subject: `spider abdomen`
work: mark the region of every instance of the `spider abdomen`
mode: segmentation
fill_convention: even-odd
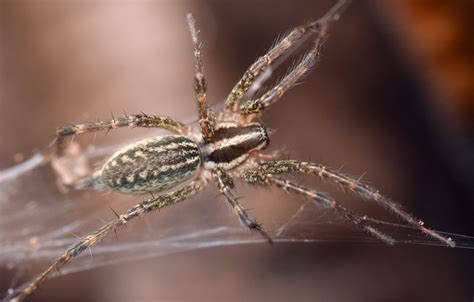
[[[143,140],[125,147],[111,156],[103,166],[100,172],[100,182],[104,185],[116,191],[128,194],[141,194],[153,192],[158,192],[172,187],[188,179],[195,174],[201,163],[201,158],[199,148],[196,143],[187,137],[174,135],[175,136],[166,136]]]

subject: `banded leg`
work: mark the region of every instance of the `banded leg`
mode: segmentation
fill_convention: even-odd
[[[392,237],[378,230],[370,225],[367,221],[366,217],[363,217],[356,213],[344,207],[338,203],[328,195],[323,193],[312,190],[287,180],[271,175],[267,175],[267,182],[287,191],[305,196],[309,198],[318,206],[325,208],[331,208],[342,217],[349,222],[360,228],[376,238],[384,242],[389,245],[393,245],[395,241]]]
[[[226,101],[226,111],[231,112],[237,112],[240,101],[244,95],[250,88],[255,81],[278,59],[297,44],[302,41],[312,33],[317,35],[316,41],[321,40],[317,44],[321,43],[327,35],[328,29],[334,22],[338,20],[341,13],[347,5],[349,1],[345,0],[340,0],[320,19],[295,28],[292,30],[264,55],[258,58],[256,62],[252,64],[232,90]]]
[[[206,142],[211,141],[215,130],[215,117],[213,112],[207,105],[207,87],[203,67],[202,56],[201,52],[202,44],[198,38],[198,31],[195,26],[195,21],[193,16],[190,13],[186,16],[193,43],[194,51],[195,77],[194,88],[198,105],[199,121],[200,126],[203,137]]]
[[[329,181],[330,183],[338,185],[345,190],[351,191],[363,199],[374,201],[393,212],[407,223],[417,228],[423,233],[430,237],[435,239],[451,247],[455,247],[455,242],[450,238],[445,237],[435,231],[423,226],[423,222],[407,212],[399,204],[380,194],[378,190],[340,173],[339,172],[319,164],[294,160],[280,160],[278,161],[266,162],[260,163],[258,168],[253,170],[248,170],[243,173],[242,178],[249,183],[254,183],[265,182],[269,175],[291,172],[295,172],[318,175],[321,179]]]
[[[30,283],[5,298],[4,301],[20,301],[33,292],[53,273],[58,270],[72,259],[78,256],[84,251],[105,237],[109,233],[126,224],[133,219],[141,215],[152,211],[161,209],[165,207],[186,199],[194,195],[204,187],[205,182],[202,178],[197,178],[186,186],[176,191],[166,194],[150,198],[131,208],[125,214],[117,215],[116,219],[111,221],[95,231],[84,237],[80,241],[73,245],[39,276]]]
[[[244,208],[239,202],[237,197],[233,194],[231,190],[234,186],[232,178],[224,171],[220,169],[213,170],[213,177],[217,185],[219,190],[224,196],[231,206],[233,211],[239,219],[240,222],[247,227],[252,231],[256,231],[271,244],[272,240],[270,236],[263,230],[261,225],[257,223],[255,219],[250,216]]]
[[[106,120],[81,124],[76,124],[59,127],[56,132],[57,136],[56,145],[56,151],[60,154],[64,148],[64,141],[65,137],[75,135],[105,130],[107,131],[121,127],[133,127],[156,128],[161,128],[180,134],[185,134],[187,130],[185,125],[168,117],[161,116],[149,115],[143,113],[123,117],[113,118],[110,120]]]
[[[293,87],[297,85],[308,73],[316,63],[320,55],[321,44],[318,44],[306,54],[300,62],[276,85],[271,89],[266,92],[260,97],[256,99],[251,99],[244,102],[240,107],[240,113],[246,115],[257,113],[259,113],[264,109],[270,106],[280,99],[281,99],[284,94]]]

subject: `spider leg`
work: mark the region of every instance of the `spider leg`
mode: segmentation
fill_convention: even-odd
[[[342,206],[327,194],[315,191],[290,181],[278,177],[273,175],[267,175],[267,183],[273,184],[277,187],[290,192],[306,196],[318,206],[325,208],[331,208],[338,214],[346,220],[365,231],[374,237],[384,242],[389,245],[393,245],[395,241],[392,237],[378,230],[369,224],[368,224],[366,216],[362,216]]]
[[[79,124],[75,124],[59,127],[56,132],[57,136],[56,145],[56,152],[60,155],[64,149],[64,139],[69,136],[71,136],[104,130],[110,131],[108,130],[125,127],[161,128],[180,134],[184,134],[188,131],[185,125],[168,117],[162,116],[149,115],[142,113],[141,114],[127,115],[123,117],[113,118],[110,120],[105,120],[94,122]]]
[[[315,44],[321,44],[327,35],[328,29],[334,22],[338,20],[340,15],[349,2],[346,0],[340,0],[320,19],[297,27],[292,30],[277,43],[264,55],[258,58],[247,70],[237,84],[233,88],[226,101],[226,111],[236,113],[241,99],[250,88],[255,81],[276,61],[296,45],[314,32],[317,36],[315,41],[321,41]],[[319,46],[315,48],[321,48]]]
[[[215,169],[212,173],[215,181],[219,190],[224,196],[231,206],[233,211],[239,219],[240,222],[247,227],[252,231],[256,231],[265,239],[272,245],[272,240],[270,236],[264,231],[261,225],[257,223],[255,219],[249,215],[245,208],[240,204],[237,197],[233,194],[231,190],[234,186],[232,178],[224,171],[220,169]]]
[[[199,121],[200,126],[203,137],[206,142],[211,141],[215,130],[215,117],[213,112],[207,105],[207,89],[205,77],[203,69],[202,55],[201,52],[202,44],[198,38],[198,31],[195,26],[195,19],[189,12],[186,17],[189,29],[191,34],[194,50],[195,75],[194,88],[198,105]]]
[[[126,224],[133,219],[138,217],[143,214],[160,209],[186,199],[194,195],[202,189],[205,185],[205,180],[198,177],[186,186],[178,190],[163,195],[157,196],[147,199],[128,210],[125,214],[119,215],[113,220],[86,236],[82,237],[82,239],[67,249],[63,255],[62,255],[40,275],[32,281],[5,298],[1,301],[20,301],[33,292],[53,273],[58,270],[72,259],[78,256],[83,252],[102,239],[109,233]]]
[[[318,39],[315,43],[314,47],[308,52],[294,68],[290,70],[284,78],[272,88],[266,92],[260,97],[256,99],[251,99],[244,102],[240,107],[240,114],[246,115],[259,113],[279,100],[289,90],[300,82],[309,72],[316,63],[320,55],[322,40]]]
[[[330,183],[338,185],[345,190],[351,191],[361,198],[374,201],[388,209],[394,213],[410,225],[415,227],[428,236],[437,240],[451,247],[455,247],[455,243],[451,238],[447,238],[435,231],[423,226],[423,222],[404,210],[401,205],[382,195],[376,189],[371,187],[332,169],[326,167],[320,164],[293,160],[280,160],[276,161],[263,162],[259,164],[258,168],[245,171],[242,175],[243,180],[250,183],[259,183],[267,181],[268,175],[293,172],[318,175],[321,179],[329,181]]]

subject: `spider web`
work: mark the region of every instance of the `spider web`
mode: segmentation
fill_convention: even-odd
[[[0,266],[23,274],[38,270],[60,255],[71,245],[106,222],[115,218],[113,211],[121,213],[140,201],[140,198],[97,192],[72,191],[65,194],[60,192],[56,184],[56,178],[45,154],[38,153],[22,163],[0,172]],[[194,250],[224,246],[250,244],[265,244],[265,240],[235,223],[235,218],[211,185],[207,190],[188,201],[158,212],[153,212],[130,223],[118,231],[117,239],[113,234],[61,269],[61,275],[114,264]],[[286,211],[265,222],[265,228],[274,239],[276,244],[284,242],[304,243],[313,242],[336,242],[381,243],[348,225],[344,221],[327,210],[322,210],[303,200],[290,204]],[[425,237],[412,227],[373,219],[372,223],[378,228],[394,236],[398,243],[443,246]],[[110,145],[103,147],[89,147],[85,151],[86,158],[94,160],[115,151],[121,145]],[[441,232],[456,241],[458,248],[474,249],[474,237]],[[271,206],[259,203],[259,207]],[[275,196],[281,198],[284,192]]]

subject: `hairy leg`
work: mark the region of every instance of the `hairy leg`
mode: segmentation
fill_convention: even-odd
[[[275,161],[263,162],[259,164],[258,168],[246,171],[242,174],[242,178],[247,182],[252,183],[257,183],[266,182],[268,175],[292,172],[318,175],[321,178],[339,186],[345,190],[353,192],[358,196],[364,199],[374,201],[388,209],[397,215],[410,225],[415,227],[425,234],[451,247],[455,247],[455,242],[450,238],[445,237],[435,231],[423,226],[423,222],[407,212],[399,204],[380,194],[378,190],[334,170],[326,167],[320,164],[313,163],[294,160],[279,160]]]
[[[160,128],[174,132],[178,134],[185,134],[187,130],[185,125],[168,117],[162,116],[149,115],[142,113],[143,114],[128,115],[121,117],[113,118],[110,120],[105,120],[94,122],[79,124],[75,124],[59,127],[56,132],[57,136],[56,145],[56,151],[60,156],[64,148],[64,141],[66,137],[71,136],[105,130],[109,131],[112,129],[123,127],[133,127],[156,128]]]
[[[20,301],[33,292],[53,273],[58,270],[72,259],[80,255],[85,250],[95,244],[103,238],[109,233],[126,224],[133,219],[138,217],[143,214],[160,209],[186,199],[194,195],[202,189],[205,184],[205,180],[198,178],[186,186],[176,191],[166,194],[150,198],[140,203],[128,210],[125,214],[119,215],[113,220],[88,235],[83,237],[80,241],[73,245],[40,275],[32,281],[16,291],[12,294],[4,299],[7,301]]]
[[[240,113],[244,115],[255,114],[261,113],[266,108],[270,106],[280,99],[281,99],[284,94],[293,87],[297,85],[308,73],[316,63],[320,53],[320,46],[316,46],[309,51],[293,69],[289,71],[287,75],[278,83],[272,88],[266,92],[260,97],[256,99],[251,99],[244,102],[240,107]]]
[[[309,23],[305,25],[299,26],[292,30],[269,50],[266,54],[258,58],[256,62],[251,65],[240,80],[233,88],[226,101],[226,112],[237,112],[239,104],[242,98],[252,85],[272,64],[300,42],[313,33],[316,34],[315,43],[317,49],[320,49],[320,46],[326,37],[328,30],[333,23],[338,20],[341,13],[347,5],[349,1],[345,0],[339,0],[321,19]]]
[[[346,208],[341,205],[328,195],[305,187],[285,179],[272,175],[267,175],[267,182],[266,182],[284,190],[307,197],[318,206],[325,208],[330,208],[332,209],[343,218],[357,227],[365,231],[374,237],[384,242],[389,245],[393,245],[395,241],[392,237],[378,230],[369,224],[365,216],[362,216]]]
[[[240,222],[247,227],[252,231],[256,231],[264,237],[269,243],[273,243],[271,237],[263,230],[261,225],[257,223],[255,219],[250,216],[244,208],[239,202],[237,197],[233,194],[231,190],[234,186],[233,179],[224,171],[219,169],[213,170],[213,177],[216,183],[219,190],[224,196],[231,206],[233,211],[239,219]]]
[[[193,43],[194,51],[195,75],[194,87],[198,106],[199,122],[203,138],[207,142],[211,141],[215,128],[215,117],[213,112],[207,105],[207,87],[203,67],[202,56],[201,52],[202,44],[198,38],[198,31],[195,26],[195,21],[192,14],[187,14],[187,20]]]

